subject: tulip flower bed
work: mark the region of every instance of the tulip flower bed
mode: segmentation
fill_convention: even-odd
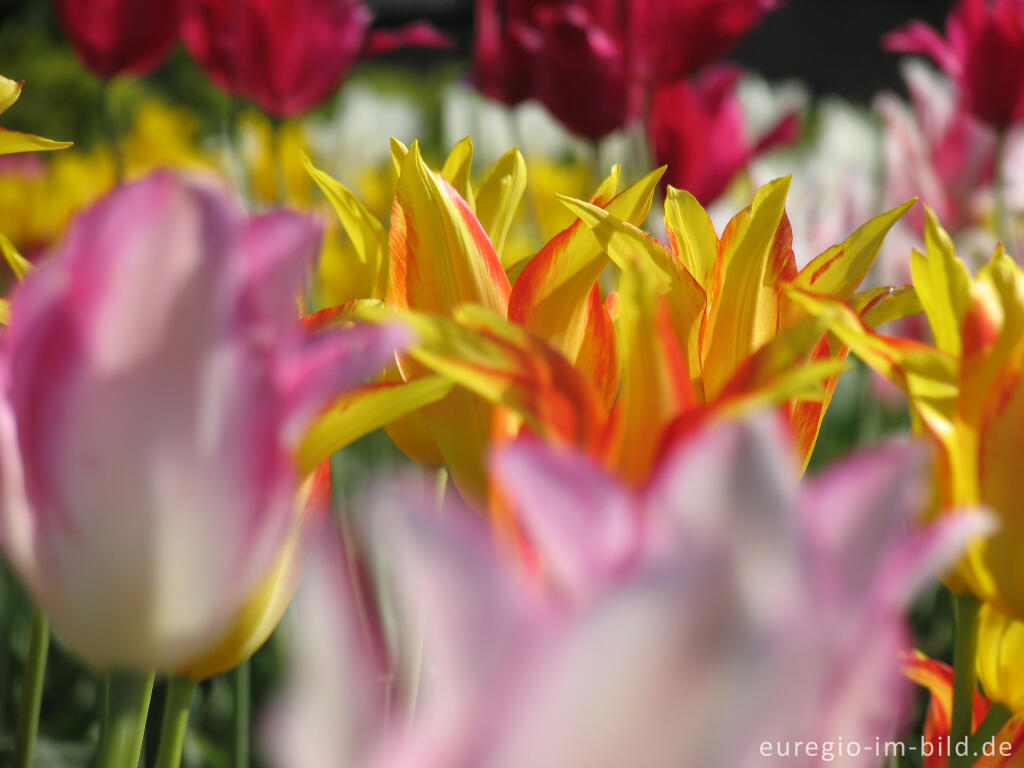
[[[957,0],[942,31],[911,19],[878,41],[888,52],[919,55],[902,63],[907,98],[883,92],[868,109],[762,79],[723,58],[779,7],[774,0],[642,0],[591,2],[478,0],[469,49],[425,19],[384,27],[360,0],[57,0],[0,24],[0,41],[24,37],[0,82],[0,621],[0,765],[187,768],[548,768],[816,765],[1010,768],[1024,763],[1024,528],[1019,464],[1024,441],[1024,0]],[[88,103],[96,119],[59,103]]]

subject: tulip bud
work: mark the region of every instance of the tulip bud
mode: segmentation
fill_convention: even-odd
[[[26,278],[13,299],[11,320],[0,355],[0,540],[10,561],[68,646],[94,667],[177,672],[216,649],[291,543],[298,523],[296,500],[300,479],[292,453],[307,423],[339,390],[362,382],[392,356],[398,337],[388,328],[343,331],[309,339],[298,328],[295,298],[319,240],[319,225],[304,216],[282,211],[250,219],[232,200],[209,186],[160,173],[117,190],[77,219],[56,254]]]

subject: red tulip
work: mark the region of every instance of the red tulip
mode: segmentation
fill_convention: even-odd
[[[722,55],[775,4],[775,0],[543,0],[480,0],[477,9],[477,38],[474,60],[476,86],[486,95],[512,106],[530,97],[540,100],[571,132],[595,140],[620,127],[639,114],[645,90],[659,83],[690,75],[709,62]]]
[[[176,41],[181,2],[174,0],[58,0],[58,11],[61,22],[78,56],[86,66],[102,77],[109,78],[124,72],[143,74],[158,66],[167,56]]]
[[[181,31],[183,40],[190,53],[218,86],[238,96],[250,99],[269,112],[279,116],[292,116],[312,109],[330,94],[353,64],[362,56],[385,52],[404,45],[449,46],[451,41],[420,21],[396,31],[368,33],[373,14],[358,0],[188,0]]]
[[[667,184],[689,191],[704,205],[708,205],[720,196],[734,177],[758,154],[772,147],[794,141],[799,131],[798,116],[794,113],[787,114],[766,134],[753,143],[746,137],[743,111],[734,89],[740,72],[730,66],[709,71],[695,81],[682,81],[659,88],[654,95],[650,131],[657,161],[669,167],[664,178]]]
[[[932,27],[915,20],[883,37],[883,44],[888,50],[928,55],[957,83],[969,109],[981,120],[998,129],[1004,129],[1024,119],[1024,0],[961,0],[947,18],[945,39]]]

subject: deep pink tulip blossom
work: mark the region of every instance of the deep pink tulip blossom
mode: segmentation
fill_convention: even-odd
[[[218,87],[255,103],[272,114],[284,117],[297,115],[312,109],[329,96],[352,66],[363,56],[383,53],[402,46],[450,47],[452,41],[421,21],[398,30],[371,32],[372,12],[359,0],[184,0],[186,7],[181,33],[186,48]]]
[[[929,56],[956,82],[970,110],[984,122],[998,129],[1004,129],[1024,119],[1024,0],[961,0],[948,16],[945,37],[923,22],[913,21],[885,36],[882,43],[889,50]]]
[[[794,142],[799,134],[799,121],[797,113],[786,114],[766,133],[754,140],[748,138],[742,105],[735,91],[740,72],[731,66],[710,69],[694,81],[681,81],[661,87],[655,91],[651,116],[650,134],[657,162],[668,166],[664,182],[693,194],[704,206],[714,202],[726,189],[738,172],[744,169],[755,156],[772,148]]]
[[[573,133],[595,141],[645,113],[649,90],[660,83],[687,77],[728,51],[776,4],[773,0],[599,0],[590,3],[577,0],[480,0],[477,5],[477,35],[474,53],[474,81],[483,94],[512,106],[531,98],[539,100]]]
[[[373,569],[351,557],[356,548],[328,547],[301,595],[293,631],[293,676],[269,723],[268,740],[281,768],[365,765],[380,768],[565,768],[756,766],[777,763],[762,752],[765,743],[850,740],[869,745],[895,734],[910,697],[901,669],[900,652],[908,637],[901,611],[912,596],[959,553],[966,538],[983,530],[984,518],[958,514],[915,533],[905,519],[924,499],[921,455],[910,445],[892,445],[852,459],[799,489],[798,464],[780,423],[769,416],[749,423],[707,426],[676,451],[646,491],[634,492],[579,456],[527,440],[499,450],[492,469],[512,503],[542,566],[533,571],[496,544],[485,522],[466,510],[430,508],[421,489],[387,494],[369,513],[381,536],[366,551],[384,553],[393,622],[388,633],[364,576]],[[866,751],[843,764],[872,767],[878,760]]]
[[[182,0],[57,0],[58,15],[76,53],[84,64],[101,77],[109,78],[122,73],[144,74],[159,65],[168,55],[177,39]]]
[[[299,327],[296,300],[320,238],[320,224],[301,214],[281,211],[251,218],[219,188],[160,173],[118,189],[74,220],[62,245],[25,279],[15,294],[0,354],[0,538],[6,555],[65,643],[85,660],[99,668],[174,671],[212,647],[265,576],[297,522],[298,471],[292,454],[309,421],[343,389],[360,384],[386,363],[403,336],[390,328],[347,330],[308,340]]]

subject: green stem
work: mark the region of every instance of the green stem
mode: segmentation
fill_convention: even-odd
[[[993,703],[977,731],[970,737],[967,761],[966,765],[972,765],[976,762],[975,755],[980,756],[986,742],[996,737],[1012,716],[1011,711],[1001,703]]]
[[[101,751],[97,765],[101,768],[134,768],[138,766],[154,679],[154,675],[131,672],[111,672],[108,677],[108,695],[105,715],[107,728],[101,740]]]
[[[156,763],[156,768],[179,768],[181,761],[190,710],[196,683],[188,677],[175,677],[169,681]]]
[[[1004,128],[998,131],[994,160],[995,164],[994,194],[995,198],[996,231],[997,237],[1008,249],[1013,245],[1009,242],[1010,230],[1006,200],[1006,180],[1004,172],[1007,146],[1007,132]]]
[[[14,764],[17,768],[28,768],[32,765],[39,721],[39,717],[47,659],[49,642],[49,627],[46,617],[40,609],[34,608],[32,618],[28,654],[22,684],[17,725]]]
[[[119,129],[112,91],[112,83],[108,80],[103,84],[102,103],[102,114],[104,126],[110,145],[115,167],[115,175],[116,185],[120,186],[125,180],[125,165]]]
[[[234,681],[234,717],[233,740],[233,768],[249,768],[249,750],[250,736],[249,732],[251,700],[250,661],[247,659],[238,665],[233,673]]]
[[[951,743],[954,747],[969,737],[971,733],[976,682],[975,660],[978,637],[978,616],[980,601],[973,594],[966,593],[956,596],[957,621],[954,651],[954,673],[953,706],[950,731]],[[956,768],[962,764],[962,759],[954,756],[950,760],[950,768]]]

